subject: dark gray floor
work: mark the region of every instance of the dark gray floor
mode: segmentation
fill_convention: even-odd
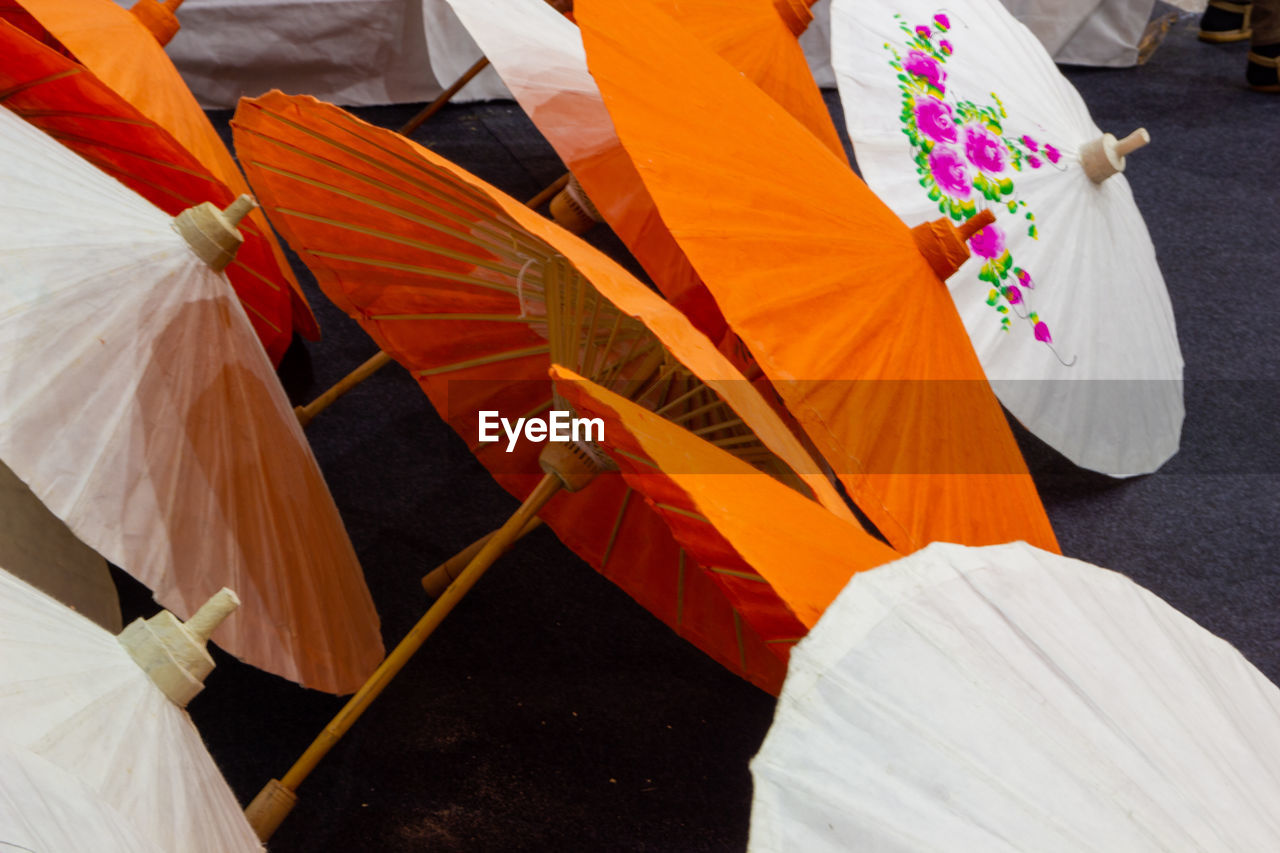
[[[302,789],[300,805],[270,845],[274,851],[642,851],[732,851],[745,846],[750,797],[747,763],[769,727],[773,700],[702,657],[541,530],[497,565]],[[1123,133],[1145,124],[1155,141],[1131,162],[1129,177],[1157,247],[1174,305],[1187,369],[1187,418],[1182,452],[1157,475],[1121,482],[1078,471],[1028,436],[1022,439],[1065,553],[1127,573],[1239,648],[1274,681],[1280,677],[1280,569],[1275,553],[1280,477],[1275,413],[1280,386],[1278,154],[1280,97],[1256,95],[1243,89],[1244,46],[1202,46],[1184,20],[1145,67],[1118,71],[1069,70],[1100,126]],[[390,646],[428,605],[418,586],[419,574],[500,523],[515,504],[476,464],[403,370],[392,366],[317,419],[308,432],[365,567]],[[271,775],[281,775],[342,701],[295,687],[219,655],[219,667],[190,709],[233,787],[246,802]],[[563,172],[554,155],[515,106],[450,107],[415,137],[522,199]],[[371,342],[311,288],[326,339],[293,354],[283,373],[292,395],[307,399],[375,352]],[[413,111],[408,107],[360,110],[369,121],[395,128]],[[129,604],[138,608],[147,596],[130,587]]]

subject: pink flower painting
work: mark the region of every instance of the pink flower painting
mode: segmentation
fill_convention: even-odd
[[[945,145],[937,145],[929,155],[928,161],[931,174],[939,187],[949,195],[960,198],[969,198],[972,192],[970,171],[968,163],[958,150]]]
[[[925,52],[917,50],[910,50],[903,62],[903,68],[910,74],[923,79],[941,92],[945,90],[946,73],[939,62]]]
[[[922,98],[915,104],[914,115],[917,127],[924,136],[936,142],[953,143],[958,140],[958,133],[950,106],[944,102],[935,98]]]
[[[967,125],[964,129],[966,155],[971,163],[985,173],[995,175],[1005,170],[1007,149],[1001,140],[983,126]]]
[[[1006,237],[1003,231],[994,223],[985,227],[969,239],[969,246],[974,254],[989,259],[996,259],[1004,254],[1006,245]]]

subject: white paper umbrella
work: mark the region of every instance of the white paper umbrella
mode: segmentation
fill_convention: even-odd
[[[236,800],[211,759],[187,713],[158,684],[182,700],[194,695],[213,662],[203,650],[203,638],[192,643],[169,613],[130,625],[119,639],[9,573],[0,571],[0,731],[8,742],[37,754],[77,778],[127,819],[136,830],[162,849],[187,853],[229,853],[261,849]],[[211,612],[206,609],[188,624],[195,624]],[[157,677],[156,683],[143,668],[144,663]],[[98,850],[97,846],[59,849]]]
[[[750,835],[752,851],[1065,851],[1278,850],[1280,840],[1280,691],[1230,646],[1122,575],[1019,544],[980,548],[937,544],[881,568],[856,575],[810,633],[794,650],[774,723],[752,767],[756,785]]]
[[[162,604],[184,618],[223,585],[238,589],[245,606],[214,637],[224,648],[253,664],[309,686],[337,693],[354,691],[383,655],[376,614],[340,517],[267,357],[224,276],[199,259],[165,214],[6,110],[0,110],[0,282],[0,456],[48,508],[90,547],[146,584]],[[214,228],[216,215],[199,227]]]
[[[1102,137],[1078,93],[1059,72],[1036,38],[994,0],[978,0],[948,9],[922,0],[859,2],[836,0],[832,12],[833,60],[857,161],[870,187],[911,226],[937,217],[940,210],[959,221],[986,207],[997,213],[997,221],[970,241],[972,256],[947,284],[998,397],[1025,426],[1077,464],[1118,477],[1151,472],[1177,451],[1183,415],[1182,364],[1172,311],[1150,238],[1123,174],[1112,174],[1096,184],[1081,161],[1087,152],[1096,179],[1124,166],[1124,146],[1096,144]]]
[[[66,851],[91,850],[97,853],[164,853],[160,848],[139,834],[123,816],[72,775],[34,754],[0,741],[0,851]]]

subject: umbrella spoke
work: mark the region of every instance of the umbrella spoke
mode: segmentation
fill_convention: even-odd
[[[527,348],[497,353],[482,357],[446,365],[413,371],[415,376],[431,376],[469,368],[494,364],[549,353],[549,346],[544,344]]]

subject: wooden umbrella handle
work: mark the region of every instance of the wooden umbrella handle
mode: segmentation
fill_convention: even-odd
[[[305,428],[315,416],[327,408],[339,398],[391,361],[391,356],[384,351],[380,351],[358,367],[307,405],[295,407],[295,413],[301,425]]]
[[[497,531],[493,531],[478,539],[425,575],[420,582],[424,591],[433,598],[439,597],[450,584],[454,581]],[[520,531],[507,547],[513,546],[515,542],[538,528],[543,523],[540,517],[533,517]]]
[[[403,135],[408,135],[447,104],[450,99],[477,75],[489,65],[488,57],[482,57],[465,72],[447,89],[425,108],[407,122],[398,132]]]
[[[270,780],[246,810],[246,816],[260,839],[266,841],[296,804],[297,788],[415,654],[427,639],[530,521],[563,486],[561,479],[553,474],[546,474],[513,515],[494,533],[464,570],[385,659],[280,780]]]

